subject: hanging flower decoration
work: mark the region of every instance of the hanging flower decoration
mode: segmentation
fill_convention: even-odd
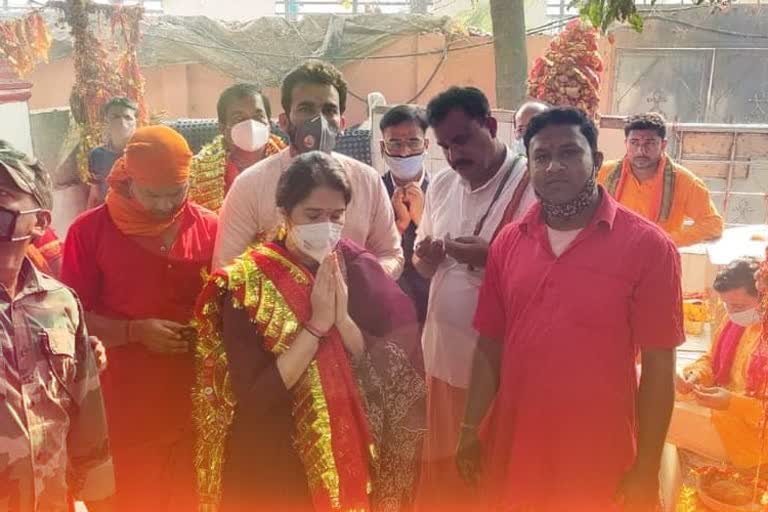
[[[46,24],[39,11],[35,10],[20,18],[0,22],[0,56],[5,58],[19,77],[23,77],[30,73],[39,62],[48,62],[48,54],[51,44],[51,37]]]
[[[138,62],[138,48],[141,40],[140,23],[143,13],[142,8],[132,7],[117,7],[113,13],[111,21],[112,33],[114,37],[119,27],[121,34],[122,32],[125,47],[118,59],[117,71],[126,96],[136,101],[139,107],[138,117],[140,124],[146,124],[148,115],[144,95],[145,81]]]
[[[573,20],[567,24],[563,32],[553,39],[545,55],[536,60],[529,74],[528,87],[528,94],[532,97],[553,105],[578,107],[596,119],[598,114],[603,61],[598,51],[597,30],[584,24],[579,20]]]
[[[147,112],[144,96],[144,79],[139,66],[137,53],[140,40],[140,22],[143,16],[142,6],[129,7],[97,4],[89,0],[69,0],[51,4],[61,10],[73,40],[73,56],[75,71],[75,80],[70,97],[71,112],[81,131],[81,142],[78,155],[78,164],[82,181],[88,180],[88,154],[101,143],[103,127],[102,109],[105,103],[114,96],[125,96],[137,102],[139,109],[139,125],[146,124]],[[104,20],[108,20],[111,28],[112,45],[108,48],[96,32]]]

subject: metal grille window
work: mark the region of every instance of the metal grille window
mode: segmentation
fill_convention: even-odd
[[[638,48],[617,50],[612,113],[625,115],[645,111],[655,111],[663,114],[668,120],[681,122],[764,124],[768,123],[768,89],[765,85],[768,81],[768,48]]]

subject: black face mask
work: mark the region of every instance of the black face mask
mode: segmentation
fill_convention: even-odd
[[[17,222],[20,216],[35,213],[42,211],[41,207],[29,210],[23,210],[21,211],[8,209],[0,206],[0,242],[17,242],[29,239],[32,235],[28,235],[15,237],[14,235],[16,228]]]
[[[292,124],[289,135],[293,146],[299,153],[303,153],[315,150],[319,150],[327,153],[331,153],[335,147],[338,130],[327,121],[324,116],[320,115],[296,126]]]

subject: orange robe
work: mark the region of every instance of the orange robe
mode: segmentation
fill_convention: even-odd
[[[712,421],[721,438],[730,462],[739,467],[745,468],[757,465],[760,454],[760,424],[764,414],[763,405],[761,401],[746,394],[747,372],[752,355],[760,340],[762,330],[761,325],[757,324],[744,329],[731,369],[729,383],[727,388],[732,394],[729,406],[727,410],[712,410]],[[698,374],[700,383],[706,386],[715,386],[715,377],[712,363],[726,319],[721,325],[716,334],[710,351],[693,364],[685,368],[683,374],[694,372]]]
[[[657,187],[661,185],[660,180],[649,180],[641,182],[632,174],[626,179],[621,196],[616,198],[621,204],[643,217],[656,223],[668,233],[677,246],[688,246],[707,240],[715,239],[721,236],[724,224],[723,219],[717,211],[711,199],[709,191],[703,181],[690,171],[674,162],[675,179],[671,210],[667,219],[660,222],[653,214],[655,200],[659,192]],[[602,166],[598,174],[598,183],[605,185],[606,181],[617,165],[618,161],[608,161]],[[694,221],[692,225],[685,225],[686,220]]]

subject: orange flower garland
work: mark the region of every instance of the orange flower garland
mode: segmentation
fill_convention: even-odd
[[[598,51],[597,39],[598,31],[584,24],[579,19],[567,23],[564,31],[553,39],[544,57],[537,58],[529,74],[528,87],[528,95],[552,105],[577,107],[596,118],[598,114],[599,104],[599,93],[603,68],[603,61]]]
[[[39,62],[48,62],[48,54],[51,44],[51,37],[46,24],[39,11],[35,10],[21,18],[5,21],[0,21],[0,56],[5,58],[19,77],[23,77],[30,73]]]
[[[86,182],[88,175],[88,156],[91,150],[100,144],[103,125],[102,112],[103,105],[113,96],[126,96],[139,104],[139,125],[146,124],[147,111],[144,99],[144,79],[138,64],[137,52],[140,39],[140,22],[143,16],[143,8],[139,6],[126,7],[97,4],[89,0],[69,0],[52,4],[62,11],[73,40],[73,55],[75,70],[75,81],[70,98],[71,113],[81,129],[81,141],[78,161],[81,177]],[[109,19],[112,30],[112,41],[116,40],[119,31],[124,49],[119,56],[111,55],[119,49],[116,42],[108,50],[96,34],[90,19],[90,14]]]

